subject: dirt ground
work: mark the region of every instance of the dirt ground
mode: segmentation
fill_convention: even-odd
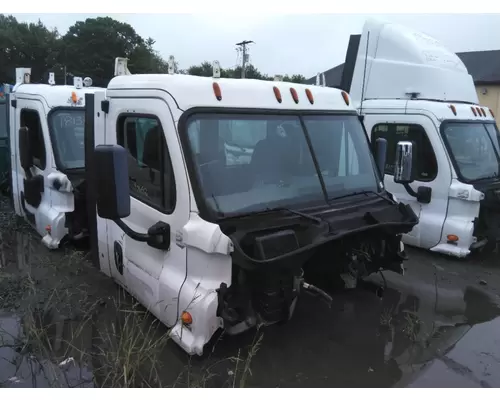
[[[203,358],[186,356],[168,337],[166,328],[139,306],[113,282],[92,266],[86,253],[73,248],[50,251],[45,248],[32,230],[16,218],[4,198],[0,198],[0,387],[135,387],[139,386],[224,387],[380,387],[407,386],[500,387],[500,268],[497,253],[488,257],[475,256],[467,260],[457,260],[410,248],[405,277],[386,272],[387,288],[381,293],[377,288],[384,282],[378,275],[358,289],[334,294],[334,302],[331,308],[308,294],[302,295],[294,317],[287,325],[275,326],[233,337],[222,336],[213,341]]]

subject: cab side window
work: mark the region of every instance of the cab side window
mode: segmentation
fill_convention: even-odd
[[[143,117],[131,116],[122,116],[118,119],[117,134],[117,143],[129,151],[129,158],[128,162],[130,191],[132,196],[157,209],[166,213],[171,213],[175,209],[176,199],[176,189],[173,169],[162,127],[158,119],[152,116]]]
[[[425,182],[433,181],[437,177],[438,169],[436,157],[433,148],[423,127],[416,124],[392,124],[377,124],[372,128],[371,142],[373,146],[378,138],[383,138],[387,140],[387,156],[385,168],[385,174],[390,175],[394,175],[394,169],[397,145],[398,141],[410,141],[416,144],[416,151],[413,155],[415,172],[415,180]]]
[[[22,109],[20,115],[20,127],[27,127],[30,135],[30,138],[33,151],[34,161],[34,165],[40,169],[45,171],[46,165],[46,151],[41,123],[39,115],[37,111],[29,109]]]

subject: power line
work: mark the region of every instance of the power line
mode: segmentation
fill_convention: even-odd
[[[241,74],[241,78],[245,80],[245,71],[246,65],[248,61],[249,56],[247,50],[247,45],[255,42],[247,40],[246,40],[236,44],[237,47],[238,45],[238,51],[239,49],[242,53],[242,57]]]

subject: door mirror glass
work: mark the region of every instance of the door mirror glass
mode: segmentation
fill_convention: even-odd
[[[414,144],[409,141],[401,141],[397,143],[395,163],[394,170],[394,183],[407,184],[413,182],[413,158]]]
[[[26,172],[30,169],[33,164],[33,153],[32,144],[29,137],[29,131],[27,127],[21,127],[19,130],[19,152],[20,162],[22,167]]]
[[[384,175],[385,167],[387,152],[387,140],[384,138],[377,138],[375,142],[375,154],[374,154],[377,166],[381,175],[383,181]]]
[[[96,173],[95,180],[96,184],[97,210],[99,216],[104,219],[115,220],[125,218],[130,215],[130,208],[129,177],[127,159],[127,151],[122,146],[116,145],[100,145],[95,147],[94,156],[94,166]]]

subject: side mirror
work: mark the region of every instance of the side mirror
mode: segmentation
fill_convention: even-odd
[[[375,142],[375,158],[377,166],[381,175],[382,179],[383,180],[385,173],[385,167],[387,152],[387,140],[384,138],[378,138]]]
[[[115,220],[128,217],[131,213],[129,183],[128,165],[127,160],[127,151],[122,146],[116,145],[97,145],[94,151],[94,166],[96,173],[97,211],[99,216],[104,219]]]
[[[394,170],[394,183],[407,184],[414,182],[413,173],[413,143],[409,141],[401,141],[397,143],[395,163]]]
[[[33,164],[33,154],[32,143],[29,137],[29,131],[27,127],[21,127],[19,130],[19,153],[21,166],[27,173]]]

